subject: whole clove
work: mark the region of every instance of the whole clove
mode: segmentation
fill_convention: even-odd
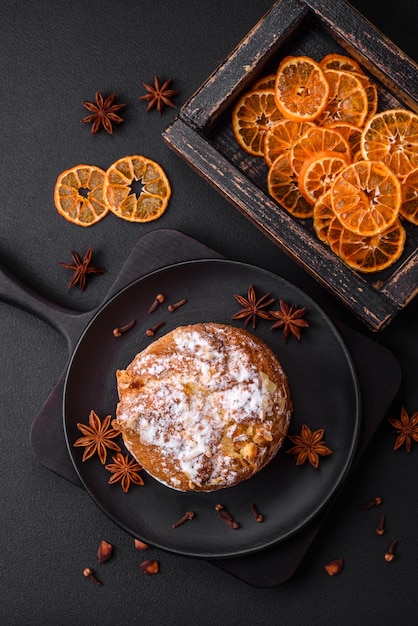
[[[162,321],[158,322],[158,323],[151,327],[146,330],[146,335],[150,337],[154,336],[157,331],[166,324],[164,323],[166,322]]]
[[[362,505],[360,508],[364,510],[367,509],[371,508],[375,506],[380,506],[382,503],[382,498],[380,497],[375,497],[370,501]]]
[[[390,545],[384,556],[384,559],[388,562],[390,562],[394,560],[395,556],[395,551],[397,547],[399,541],[395,540],[390,544]]]
[[[155,298],[153,302],[148,310],[148,313],[150,313],[154,312],[159,305],[165,301],[165,297],[163,294],[159,293]]]
[[[250,507],[253,514],[257,523],[260,523],[264,521],[264,517],[258,510],[255,504],[253,502]]]
[[[239,524],[234,520],[232,515],[227,511],[223,505],[219,503],[215,505],[215,510],[219,513],[218,518],[225,523],[235,530],[239,528]]]
[[[168,305],[167,309],[168,309],[169,312],[173,312],[177,309],[184,305],[187,301],[187,300],[188,299],[184,298],[179,301],[175,303]]]
[[[186,522],[193,519],[195,517],[195,513],[191,511],[187,511],[185,515],[181,517],[178,521],[173,524],[172,527],[173,529],[177,528],[182,525]]]
[[[123,326],[114,328],[112,332],[115,337],[120,337],[125,333],[131,329],[135,325],[136,321],[134,318],[132,321]]]
[[[385,515],[384,513],[380,516],[378,524],[376,528],[376,533],[379,535],[383,535],[385,531]]]
[[[97,579],[93,572],[90,568],[85,568],[83,571],[83,575],[88,578],[97,586],[101,586],[104,584],[99,580]]]

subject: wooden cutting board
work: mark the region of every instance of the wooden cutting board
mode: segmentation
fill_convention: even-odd
[[[356,456],[357,461],[361,456],[397,393],[401,380],[400,367],[394,356],[385,348],[347,327],[336,324],[350,351],[362,391],[363,413],[362,424]],[[270,587],[279,585],[289,579],[297,569],[335,502],[336,499],[306,527],[292,537],[262,552],[238,558],[210,561],[215,565],[249,584],[260,587]],[[105,302],[124,287],[147,273],[175,263],[197,259],[222,258],[220,254],[178,231],[163,229],[153,231],[143,236],[133,248],[118,277],[105,299]],[[34,455],[42,465],[64,478],[82,487],[81,482],[74,468],[68,452],[63,428],[62,407],[65,369],[32,424],[30,442]],[[0,299],[22,308],[39,317],[61,332],[66,339],[70,357],[81,335],[89,322],[101,307],[88,312],[79,313],[50,302],[17,280],[5,268],[0,268]]]

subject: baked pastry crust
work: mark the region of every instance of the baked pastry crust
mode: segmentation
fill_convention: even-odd
[[[116,372],[119,398],[114,426],[121,431],[126,447],[149,474],[169,487],[182,491],[211,491],[235,485],[255,474],[274,458],[282,443],[287,431],[292,408],[287,378],[279,361],[272,351],[262,340],[245,330],[224,324],[203,323],[179,327],[156,340],[134,358],[127,368]]]

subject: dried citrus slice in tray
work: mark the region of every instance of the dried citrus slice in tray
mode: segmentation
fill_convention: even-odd
[[[298,178],[291,166],[288,153],[284,153],[275,160],[268,173],[267,179],[268,191],[273,198],[293,216],[302,219],[312,217],[313,211],[313,207],[302,195],[298,186]]]
[[[343,154],[335,152],[320,152],[304,162],[298,176],[298,183],[300,191],[307,201],[313,204],[330,188],[332,183],[336,177],[349,163],[348,159]]]
[[[347,141],[350,147],[351,153],[353,160],[355,155],[360,152],[361,137],[362,129],[352,124],[344,122],[334,122],[327,127],[334,130],[335,130],[341,134]]]
[[[390,168],[399,178],[403,178],[418,166],[418,115],[406,109],[391,109],[376,114],[370,118],[366,124],[362,134],[361,147],[363,158],[382,162]]]
[[[362,70],[359,64],[355,60],[348,56],[337,53],[329,53],[324,56],[319,62],[320,67],[324,70],[339,70],[361,74]]]
[[[326,191],[316,202],[313,209],[313,224],[315,232],[319,240],[328,245],[328,234],[330,226],[333,220],[337,219],[333,210],[331,202],[331,195],[330,191]]]
[[[383,232],[369,237],[364,237],[345,229],[336,217],[330,224],[328,232],[328,242],[332,250],[352,269],[365,273],[373,273],[387,268],[397,261],[403,252],[406,236],[405,230],[399,219]]]
[[[361,127],[365,121],[368,111],[368,100],[366,91],[359,77],[352,73],[339,70],[325,70],[324,74],[329,86],[329,96],[327,104],[324,110],[318,118],[317,123],[325,125],[338,121],[345,122]]]
[[[103,188],[105,176],[105,171],[95,166],[80,164],[64,171],[58,176],[55,186],[54,193],[54,201],[57,211],[61,215],[68,221],[80,226],[87,227],[96,223],[108,214],[109,208],[105,200]]]
[[[353,73],[360,81],[366,91],[368,106],[366,119],[368,118],[376,112],[378,104],[378,94],[376,85],[370,81],[369,77],[364,72],[356,61],[347,56],[339,54],[332,53],[326,55],[319,63],[320,66],[324,71],[329,70],[340,70]]]
[[[265,76],[263,76],[256,81],[252,86],[252,91],[258,90],[261,89],[268,89],[273,90],[274,88],[276,76],[275,72]]]
[[[363,84],[365,88],[368,102],[368,111],[366,116],[366,120],[368,119],[376,113],[378,106],[378,93],[377,88],[375,84],[370,82],[367,77],[363,80],[361,74],[359,77]]]
[[[321,152],[335,152],[340,153],[345,156],[348,160],[351,160],[351,155],[349,143],[338,131],[328,128],[315,127],[310,128],[298,139],[293,144],[290,151],[290,160],[292,167],[298,175],[305,161]]]
[[[398,179],[383,163],[363,160],[350,165],[337,176],[331,187],[331,200],[334,212],[344,227],[363,236],[369,236],[381,233],[394,223],[398,217],[401,203],[401,188]]]
[[[268,169],[267,192],[295,218],[306,219],[313,218],[312,227],[319,240],[333,249],[349,267],[360,272],[378,272],[390,266],[399,259],[405,246],[406,231],[400,218],[418,226],[418,114],[404,108],[386,110],[377,113],[379,96],[377,86],[357,61],[343,54],[329,53],[318,62],[309,56],[286,56],[280,63],[275,75],[271,73],[254,82],[251,91],[243,95],[234,110],[234,136],[247,153],[263,157]],[[267,116],[258,102],[250,115],[246,107],[256,93],[273,93],[278,121],[274,122],[271,113]]]
[[[275,93],[277,106],[286,118],[298,121],[313,121],[325,108],[328,101],[329,87],[323,72],[318,63],[308,56],[287,56],[280,64],[277,71],[275,85]]]
[[[111,211],[117,216],[130,222],[149,222],[160,217],[166,210],[171,193],[170,183],[162,167],[156,162],[141,155],[134,155],[121,158],[111,165],[105,173],[104,188],[105,197]]]
[[[263,89],[265,90],[257,90],[246,93],[241,97],[234,109],[232,115],[232,127],[235,139],[245,152],[256,156],[264,156],[264,139],[267,132],[272,125],[284,118],[277,107],[273,90]]]
[[[400,215],[409,222],[418,226],[418,168],[411,171],[411,172],[404,180],[402,184],[402,203],[400,209]]]
[[[299,137],[303,135],[306,130],[314,126],[313,122],[299,122],[287,119],[283,119],[272,126],[267,133],[265,137],[264,154],[265,163],[270,167],[277,157],[282,155],[285,151],[289,150],[293,144]]]

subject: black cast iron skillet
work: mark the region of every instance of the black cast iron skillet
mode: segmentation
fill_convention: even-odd
[[[68,369],[64,393],[64,425],[69,451],[81,481],[98,505],[115,521],[133,535],[152,545],[184,555],[211,558],[238,556],[260,550],[287,538],[308,524],[329,501],[345,477],[354,456],[360,422],[360,400],[356,374],[350,356],[338,331],[319,307],[303,292],[276,275],[256,267],[237,262],[217,259],[180,263],[149,274],[128,286],[104,305],[88,325],[75,350]],[[182,493],[166,487],[145,474],[145,487],[132,486],[126,495],[119,485],[108,484],[109,474],[97,458],[82,462],[82,449],[73,446],[80,433],[76,423],[86,422],[91,408],[101,417],[115,414],[117,399],[115,372],[127,366],[134,356],[152,341],[145,331],[160,320],[165,322],[157,336],[181,325],[205,322],[233,323],[242,327],[242,321],[231,322],[232,315],[239,307],[233,296],[234,292],[245,295],[251,283],[259,295],[269,292],[278,300],[306,307],[309,325],[299,342],[293,337],[286,342],[281,331],[271,331],[272,322],[260,321],[254,332],[276,352],[289,378],[294,410],[290,433],[299,433],[304,422],[313,430],[324,428],[326,441],[334,454],[321,460],[318,470],[309,465],[296,466],[294,457],[284,450],[259,474],[237,486],[208,494]],[[174,313],[168,313],[166,306],[161,306],[151,315],[146,312],[158,292],[165,293],[167,303],[186,298],[188,302]],[[217,503],[223,503],[241,526],[233,531],[218,519],[215,509]],[[136,326],[116,340],[112,330],[136,318]],[[175,529],[171,527],[187,510],[196,513],[193,521]],[[251,511],[254,502],[265,517],[264,523],[257,523]]]
[[[66,338],[71,356],[67,372],[63,397],[64,429],[69,451],[60,451],[61,456],[69,453],[80,481],[103,511],[130,533],[153,545],[180,554],[214,559],[246,555],[276,544],[292,536],[311,522],[335,494],[346,476],[354,456],[361,417],[358,383],[350,355],[338,331],[324,313],[308,296],[286,281],[267,271],[241,263],[216,259],[182,263],[159,270],[133,282],[119,292],[120,284],[114,285],[113,294],[97,311],[80,314],[52,304],[8,278],[2,277],[1,298],[30,310],[62,332]],[[318,470],[308,465],[296,467],[294,458],[283,449],[269,466],[256,476],[238,486],[209,494],[178,493],[144,475],[145,487],[132,486],[126,495],[118,485],[108,485],[109,475],[96,457],[82,463],[82,450],[72,445],[80,435],[76,422],[86,422],[92,408],[102,417],[114,413],[117,400],[115,378],[115,370],[126,366],[136,353],[152,340],[145,333],[151,322],[147,309],[158,291],[165,293],[168,302],[187,297],[187,305],[170,315],[162,306],[152,315],[152,324],[160,319],[166,323],[160,332],[167,332],[178,325],[206,321],[241,324],[230,320],[238,305],[233,297],[234,293],[246,294],[249,284],[253,284],[259,294],[271,292],[272,296],[306,307],[310,326],[303,334],[300,343],[294,337],[285,342],[282,333],[270,330],[271,323],[261,321],[254,332],[274,349],[288,374],[295,412],[289,432],[298,433],[303,422],[313,429],[324,428],[326,443],[335,452],[321,461]],[[240,528],[234,531],[219,521],[214,506],[221,501],[239,522]],[[61,379],[40,414],[45,417],[56,411],[62,397]],[[113,336],[112,329],[134,318],[138,321],[135,328],[118,339]],[[197,515],[193,521],[173,530],[171,525],[190,509]],[[42,429],[43,419],[38,419],[32,434],[33,447],[47,434]],[[253,502],[263,514],[266,521],[257,524],[250,509]],[[61,422],[53,427],[51,445],[62,427]],[[130,282],[127,271],[121,282]],[[51,438],[50,419],[47,437]],[[57,464],[62,468],[62,458]]]

